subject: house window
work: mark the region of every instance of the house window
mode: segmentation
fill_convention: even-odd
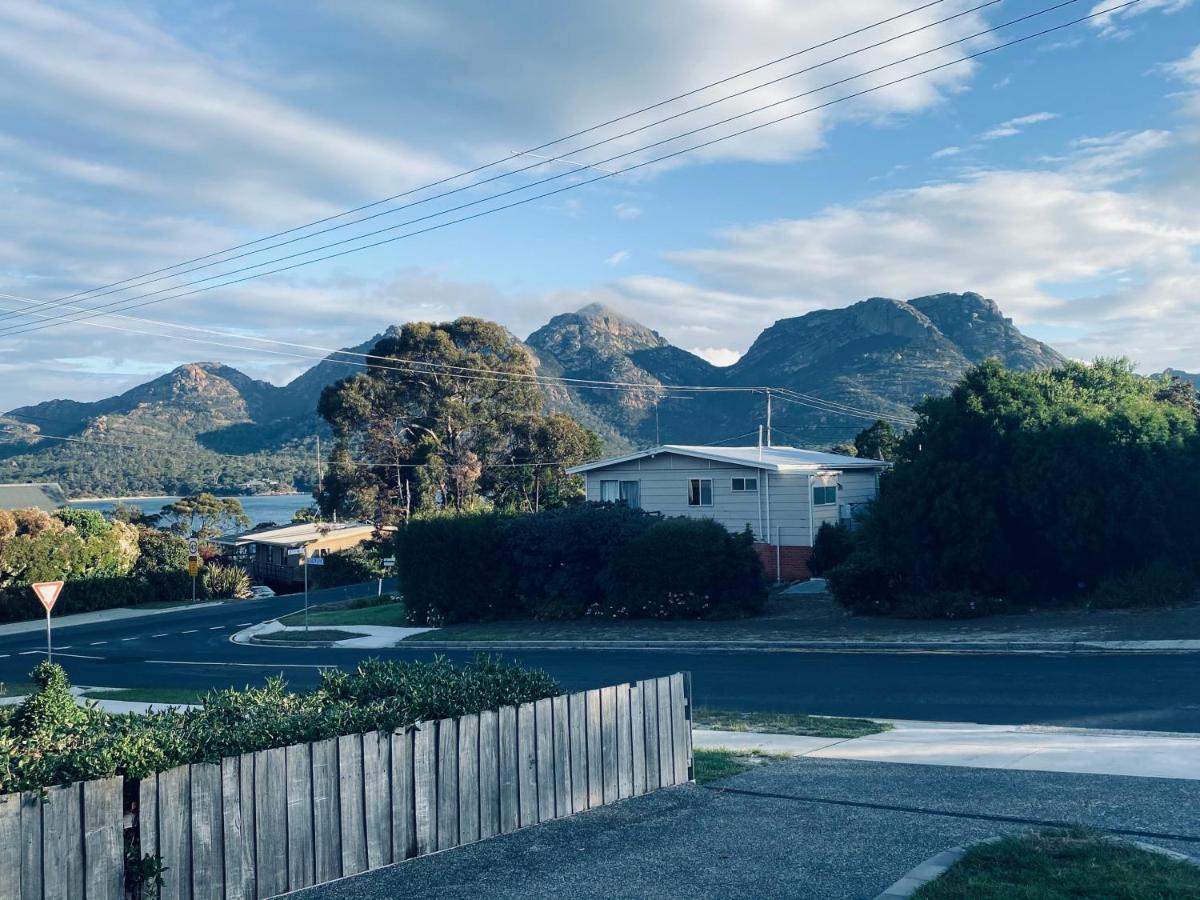
[[[713,506],[712,479],[697,479],[688,480],[688,506]]]
[[[757,492],[758,489],[757,478],[732,478],[732,492]]]
[[[832,505],[837,503],[837,484],[831,484],[829,485],[815,485],[813,488],[813,505]]]
[[[601,480],[600,485],[600,502],[622,502],[634,509],[640,507],[640,482],[635,480]]]

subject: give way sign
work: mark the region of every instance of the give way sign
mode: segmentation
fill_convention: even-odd
[[[51,611],[64,584],[63,580],[50,582],[33,583],[31,586],[35,594],[44,607],[47,613]]]

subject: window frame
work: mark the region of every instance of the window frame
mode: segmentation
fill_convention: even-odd
[[[641,508],[640,501],[640,479],[610,479],[599,479],[599,496],[600,502],[624,503],[631,508]],[[638,502],[636,506],[630,503],[627,494],[626,485],[635,485]],[[616,498],[605,499],[604,484],[615,485]]]
[[[690,508],[710,508],[714,506],[713,478],[707,478],[697,477],[695,478],[689,478],[687,482],[687,506]],[[692,503],[692,484],[696,483],[696,498],[697,502]],[[704,502],[704,485],[707,481],[708,487],[708,503]]]
[[[758,493],[758,480],[757,476],[746,476],[742,477],[735,477],[731,479],[731,489],[733,493]],[[739,481],[743,483],[740,489],[737,485]],[[749,486],[748,482],[753,482],[753,487]]]
[[[838,503],[838,486],[836,482],[829,484],[814,484],[812,492],[812,502],[814,507],[819,506],[836,506]],[[825,498],[832,496],[832,499],[817,500],[819,490]]]

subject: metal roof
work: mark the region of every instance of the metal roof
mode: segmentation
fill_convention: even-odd
[[[790,447],[773,446],[769,447],[722,447],[691,445],[662,445],[629,455],[604,459],[566,469],[569,474],[577,474],[626,462],[652,457],[661,454],[674,454],[716,462],[751,467],[778,473],[815,471],[825,469],[880,469],[888,467],[888,463],[876,460]]]
[[[67,504],[67,497],[58,483],[9,483],[0,485],[0,509],[13,510],[34,507],[51,512]]]
[[[371,535],[375,530],[374,525],[359,523],[340,523],[308,522],[289,526],[225,535],[215,539],[214,543],[229,545],[259,543],[276,546],[303,546],[332,537],[361,536],[365,538]]]

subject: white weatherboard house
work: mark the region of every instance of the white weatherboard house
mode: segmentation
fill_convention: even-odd
[[[568,472],[586,477],[586,500],[620,502],[664,515],[709,518],[738,533],[749,526],[767,572],[782,581],[810,578],[807,564],[815,535],[822,523],[854,518],[855,510],[877,496],[879,474],[889,464],[875,460],[780,446],[727,447],[664,445],[635,453],[572,467]]]

